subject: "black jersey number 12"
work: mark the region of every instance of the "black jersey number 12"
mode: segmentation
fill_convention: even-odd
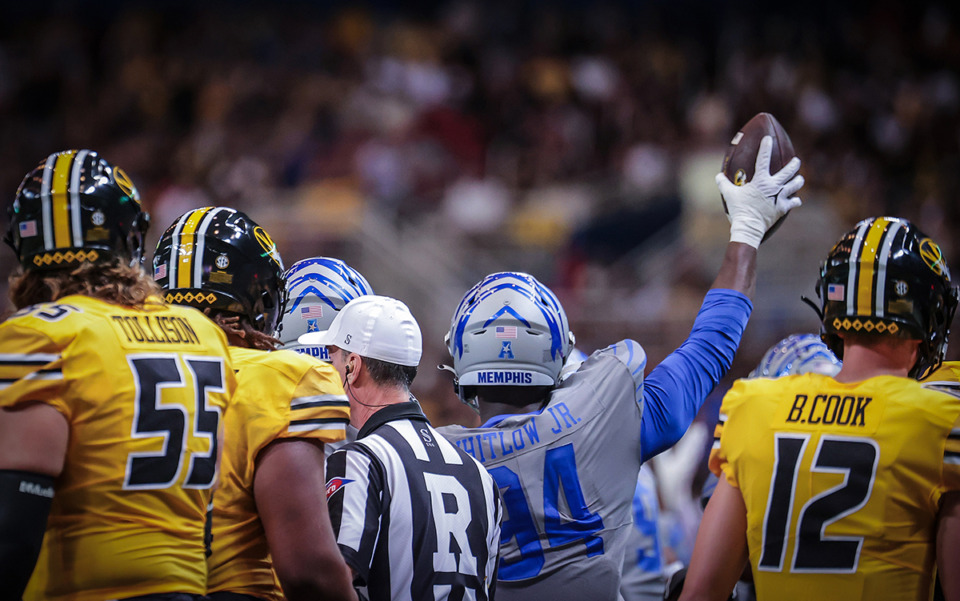
[[[852,573],[856,571],[864,537],[848,536],[825,536],[824,532],[827,526],[858,511],[867,503],[873,488],[879,456],[879,446],[873,439],[823,435],[820,439],[812,460],[811,471],[835,473],[845,476],[840,484],[807,500],[799,513],[794,553],[790,571],[797,573]],[[811,435],[778,433],[776,437],[776,456],[763,525],[762,550],[758,568],[765,571],[782,571],[788,532],[796,498],[796,487],[799,468]]]

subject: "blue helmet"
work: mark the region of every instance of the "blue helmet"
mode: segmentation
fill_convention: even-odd
[[[445,341],[453,362],[453,369],[461,395],[464,386],[506,385],[514,386],[554,386],[559,380],[560,372],[573,347],[574,341],[564,310],[552,291],[529,274],[516,272],[499,272],[487,276],[466,293],[453,316]]]
[[[777,378],[788,375],[797,375],[811,372],[831,376],[837,375],[842,366],[841,362],[821,339],[819,335],[811,334],[794,334],[782,340],[767,350],[757,367],[748,376],[752,378],[759,377]]]
[[[372,287],[360,273],[339,259],[326,257],[315,257],[301,260],[293,264],[285,273],[287,296],[286,312],[282,316],[275,335],[283,344],[278,348],[294,350],[329,362],[329,356],[325,346],[299,344],[298,339],[302,334],[327,330],[336,315],[345,304],[357,297],[374,293]]]

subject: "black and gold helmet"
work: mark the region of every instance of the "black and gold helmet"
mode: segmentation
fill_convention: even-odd
[[[835,245],[822,265],[817,289],[821,304],[824,342],[842,359],[842,342],[838,336],[840,332],[872,333],[921,340],[918,359],[910,375],[918,379],[939,365],[945,356],[950,325],[958,302],[957,289],[953,286],[943,253],[936,243],[908,221],[891,217],[877,217],[861,221]]]
[[[9,226],[4,241],[12,247],[25,270],[48,270],[73,267],[86,262],[101,262],[119,256],[135,265],[142,260],[144,236],[149,224],[149,216],[142,208],[138,191],[124,171],[90,150],[69,150],[50,155],[24,177],[18,189],[14,203],[8,210]]]
[[[204,309],[210,308],[245,316],[256,330],[266,333],[273,333],[284,302],[284,268],[275,243],[263,228],[242,212],[227,207],[206,207],[187,212],[170,225],[159,241],[153,260],[154,278],[164,291],[166,302]]]

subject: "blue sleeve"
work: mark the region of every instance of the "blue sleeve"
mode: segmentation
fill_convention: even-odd
[[[673,352],[651,371],[644,381],[643,397],[644,403],[641,425],[641,457],[646,461],[674,445],[686,432],[706,398],[730,368],[753,306],[746,296],[736,291],[725,289],[711,289],[706,295],[689,337]]]

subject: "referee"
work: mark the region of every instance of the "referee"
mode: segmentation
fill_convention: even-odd
[[[357,440],[341,448],[327,458],[327,503],[339,547],[354,574],[354,584],[361,597],[372,601],[410,599],[415,600],[492,599],[495,586],[500,535],[501,503],[498,487],[482,465],[436,432],[409,391],[422,353],[422,339],[418,324],[402,301],[368,294],[350,301],[337,315],[327,331],[303,334],[299,343],[327,345],[331,361],[343,379],[351,410],[351,422],[359,431]]]

